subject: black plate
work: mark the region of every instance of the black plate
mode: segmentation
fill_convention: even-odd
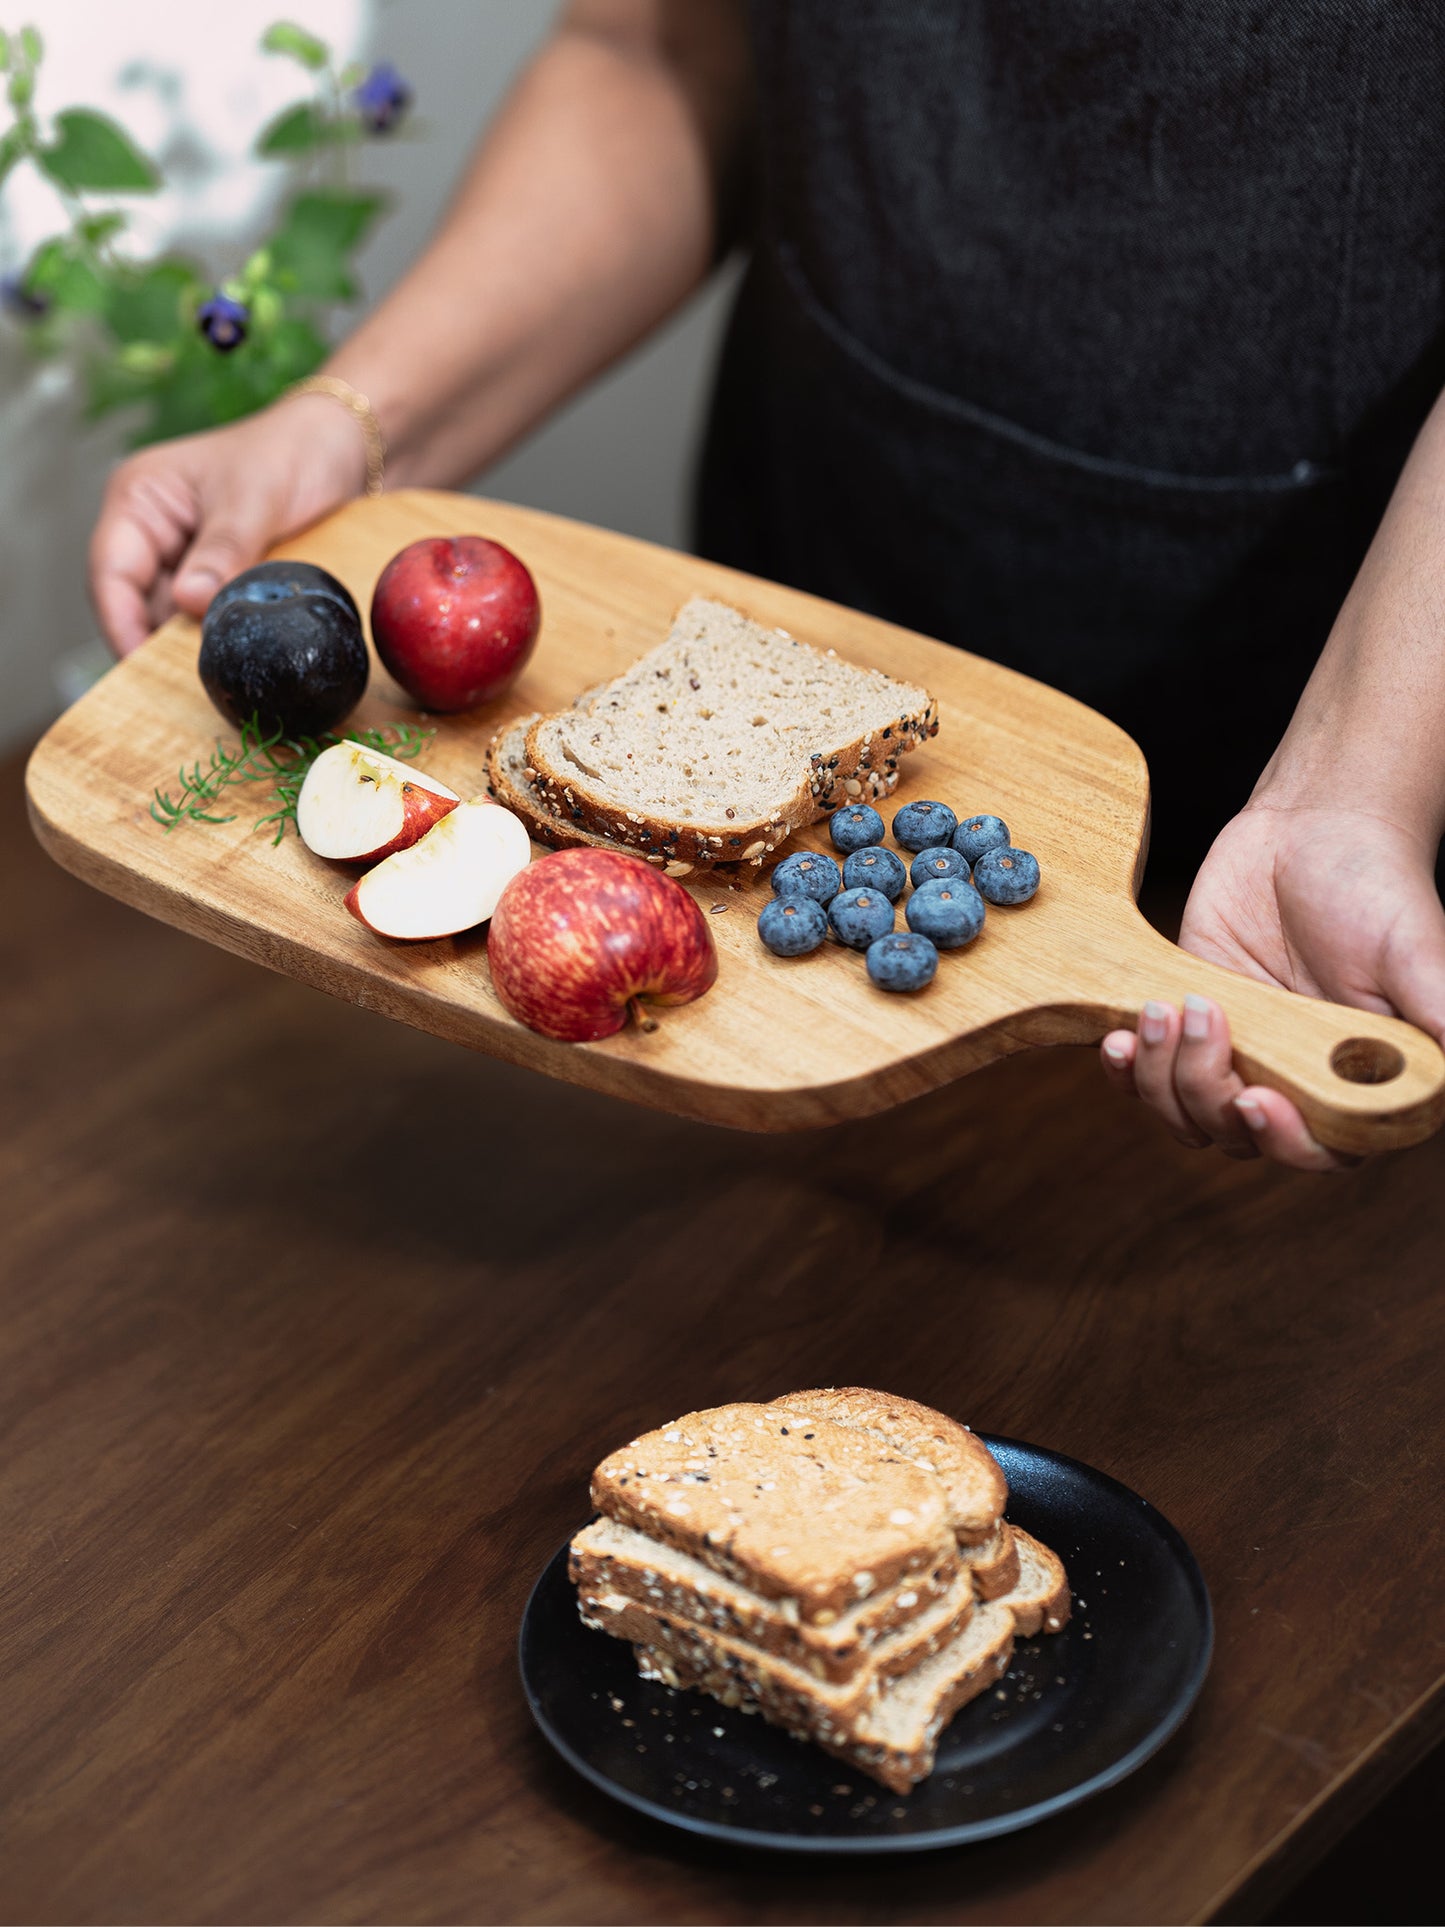
[[[627,1644],[581,1625],[563,1546],[541,1574],[525,1610],[519,1644],[522,1679],[532,1711],[545,1736],[572,1767],[606,1793],[669,1825],[739,1844],[803,1852],[874,1853],[947,1847],[1023,1828],[1117,1783],[1146,1761],[1181,1724],[1203,1684],[1212,1648],[1211,1604],[1199,1567],[1178,1532],[1138,1494],[1084,1464],[1028,1444],[988,1437],[1010,1485],[1009,1518],[1053,1547],[1065,1562],[1075,1596],[1074,1618],[1061,1634],[1020,1642],[1000,1685],[962,1709],[941,1738],[934,1775],[903,1798],[763,1722],[703,1697],[641,1680]]]

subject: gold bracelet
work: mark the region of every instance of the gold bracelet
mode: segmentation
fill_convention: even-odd
[[[296,383],[285,392],[289,395],[319,394],[329,396],[346,408],[361,429],[366,445],[366,495],[378,496],[383,490],[386,446],[378,418],[370,399],[339,376],[325,374],[313,374]]]

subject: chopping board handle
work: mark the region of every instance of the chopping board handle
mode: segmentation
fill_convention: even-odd
[[[1227,1015],[1237,1071],[1247,1082],[1280,1090],[1296,1103],[1317,1140],[1333,1150],[1360,1155],[1406,1146],[1427,1138],[1445,1122],[1445,1054],[1430,1036],[1402,1020],[1303,996],[1237,973],[1187,953],[1163,937],[1138,914],[1134,924],[1121,938],[1105,971],[1090,970],[1092,998],[1072,1007],[1078,1017],[1088,1012],[1088,1041],[1096,1042],[1112,1028],[1136,1028],[1142,1005],[1151,998],[1179,1004],[1189,992],[1214,999]],[[1108,986],[1100,1001],[1101,973]]]

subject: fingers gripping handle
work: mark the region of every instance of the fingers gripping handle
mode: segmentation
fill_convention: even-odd
[[[1116,956],[1112,1001],[1100,1010],[1099,1037],[1114,1027],[1136,1028],[1141,1005],[1151,997],[1178,1003],[1190,992],[1218,1002],[1228,1019],[1235,1066],[1246,1082],[1280,1090],[1296,1103],[1315,1138],[1330,1149],[1358,1155],[1406,1146],[1430,1137],[1445,1121],[1445,1054],[1430,1036],[1401,1020],[1313,999],[1238,974],[1180,950],[1146,926],[1151,943],[1132,942]]]

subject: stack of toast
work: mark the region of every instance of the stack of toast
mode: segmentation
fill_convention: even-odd
[[[957,1710],[1007,1670],[1015,1638],[1060,1630],[1070,1614],[1070,1593],[1062,1564],[1050,1550],[1004,1519],[1007,1485],[994,1458],[967,1427],[914,1402],[854,1387],[800,1392],[765,1404],[733,1404],[688,1415],[610,1454],[593,1475],[591,1497],[600,1516],[572,1541],[569,1567],[586,1624],[632,1643],[641,1674],[675,1687],[696,1687],[730,1706],[756,1712],[902,1793],[931,1772],[939,1735]]]
[[[524,820],[534,838],[557,847],[621,847],[676,876],[708,874],[721,881],[747,881],[793,833],[846,801],[882,797],[896,787],[901,756],[938,731],[937,704],[926,690],[811,648],[782,631],[765,629],[725,603],[694,597],[678,614],[667,640],[611,682],[585,691],[567,711],[521,717],[497,734],[487,754],[491,794]]]

